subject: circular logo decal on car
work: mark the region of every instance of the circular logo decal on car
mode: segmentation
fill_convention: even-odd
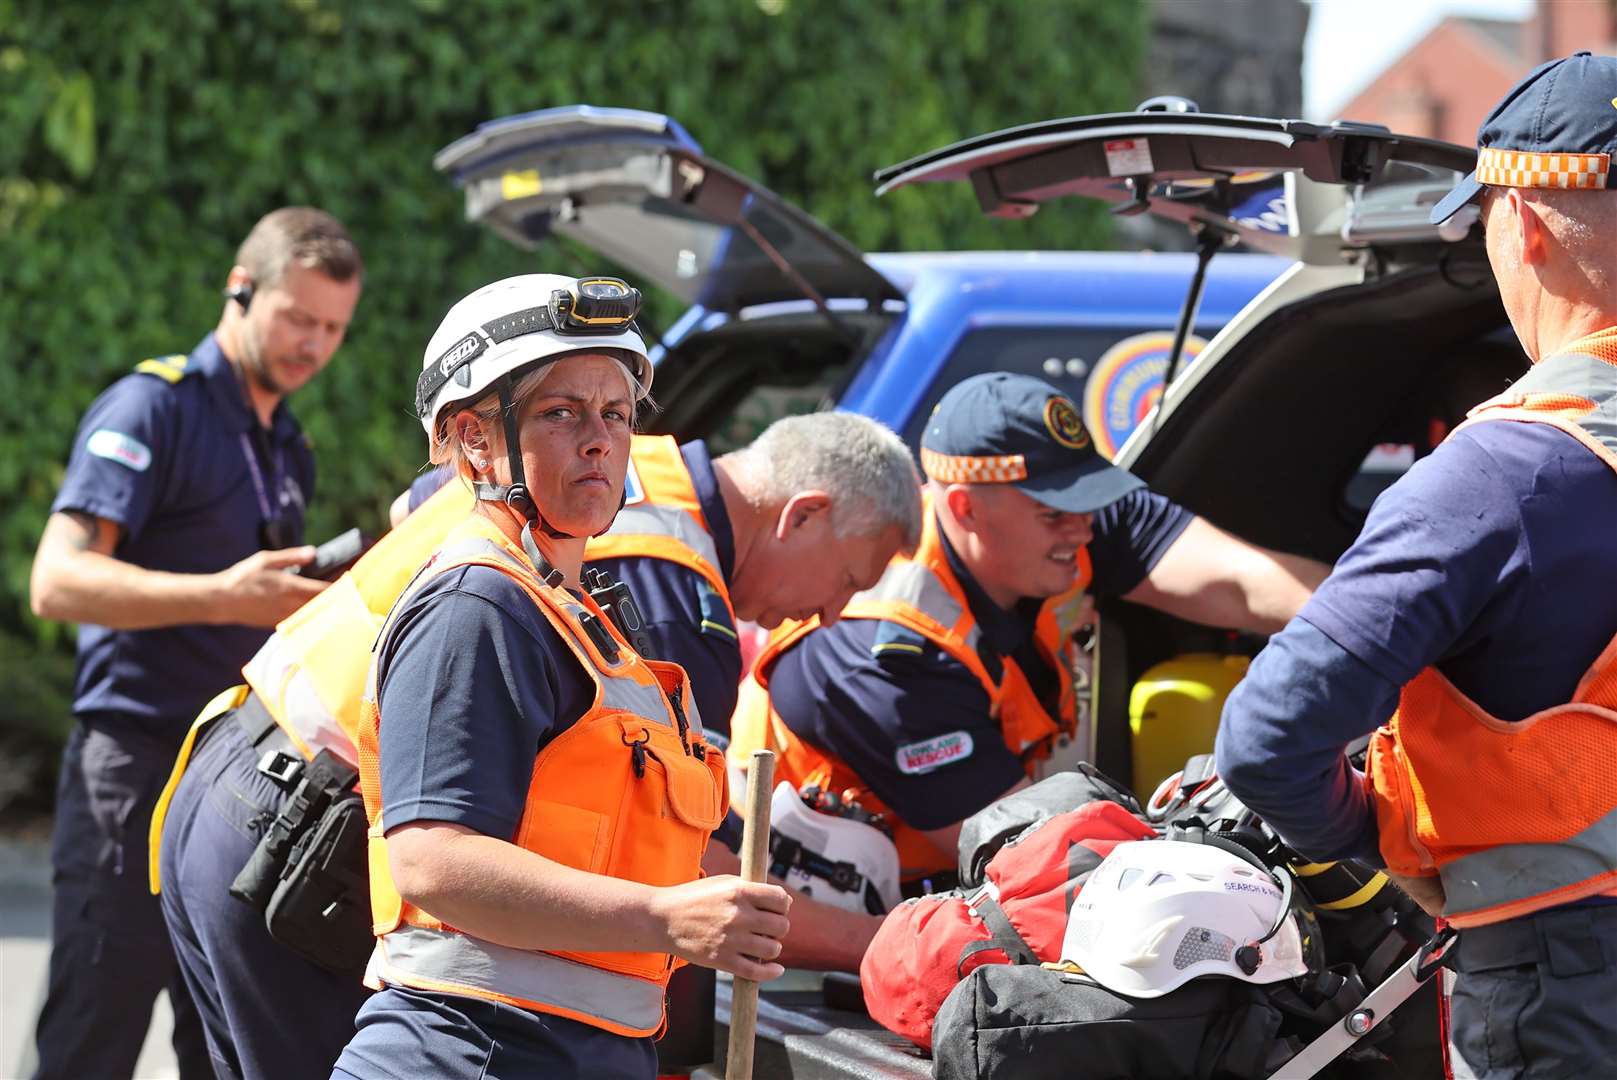
[[[1072,449],[1082,449],[1089,445],[1090,441],[1074,405],[1066,397],[1057,395],[1048,399],[1044,409],[1044,421],[1048,431],[1058,443]]]
[[[1087,380],[1084,395],[1083,418],[1099,452],[1110,460],[1160,398],[1173,340],[1172,332],[1155,331],[1128,336],[1111,346],[1095,364]],[[1190,367],[1207,342],[1194,335],[1188,335],[1179,369],[1181,374]]]

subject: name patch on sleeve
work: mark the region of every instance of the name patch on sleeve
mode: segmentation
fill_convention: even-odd
[[[972,754],[974,745],[971,734],[966,731],[958,731],[918,742],[901,746],[896,749],[896,762],[901,772],[910,775],[927,773],[955,761],[963,760]]]
[[[146,445],[125,434],[108,429],[98,429],[90,435],[86,443],[86,449],[90,454],[117,462],[137,472],[145,472],[151,461],[151,452]]]

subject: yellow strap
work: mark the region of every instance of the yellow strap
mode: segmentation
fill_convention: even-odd
[[[1383,873],[1378,872],[1361,888],[1348,896],[1338,900],[1316,904],[1320,910],[1339,911],[1358,907],[1370,900],[1389,882],[1389,878]]]
[[[1300,863],[1292,864],[1291,869],[1298,877],[1311,877],[1328,871],[1338,865],[1335,861],[1322,863]]]
[[[161,890],[159,866],[160,845],[167,809],[185,771],[197,740],[209,724],[220,716],[240,706],[251,691],[249,686],[242,684],[221,693],[205,705],[190,728],[179,750],[175,764],[154,808],[149,835],[149,885],[152,895],[159,895]]]

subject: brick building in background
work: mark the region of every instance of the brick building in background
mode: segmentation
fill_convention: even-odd
[[[1584,49],[1609,54],[1617,51],[1617,0],[1539,0],[1533,15],[1522,22],[1448,16],[1372,80],[1354,98],[1333,111],[1332,117],[1380,123],[1396,131],[1469,145],[1490,107],[1523,75],[1544,60]]]

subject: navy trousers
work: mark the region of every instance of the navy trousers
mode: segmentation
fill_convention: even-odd
[[[373,996],[358,1013],[356,1034],[330,1073],[331,1080],[395,1080],[402,1077],[429,1077],[442,1080],[650,1080],[659,1073],[654,1039],[621,1036],[564,1017],[543,1015],[500,1003],[455,995],[424,992],[390,986]]]
[[[186,982],[200,1012],[215,1070],[220,1078],[326,1077],[344,1046],[353,1035],[355,1013],[370,993],[357,978],[334,975],[275,942],[269,935],[262,914],[228,894],[229,887],[288,796],[256,767],[256,756],[232,713],[214,721],[175,792],[165,821],[160,853],[162,909]]]
[[[158,903],[148,888],[148,832],[153,806],[171,770],[178,743],[122,724],[83,720],[74,728],[64,753],[51,846],[53,870],[52,942],[46,997],[36,1030],[38,1062],[36,1080],[131,1077],[146,1036],[156,995],[167,988],[174,1016],[174,1049],[185,1080],[213,1076],[196,1011],[180,977]]]
[[[1451,1063],[1456,1080],[1591,1080],[1612,1075],[1617,1066],[1617,904],[1558,908],[1502,923],[1461,931],[1450,1017]]]

